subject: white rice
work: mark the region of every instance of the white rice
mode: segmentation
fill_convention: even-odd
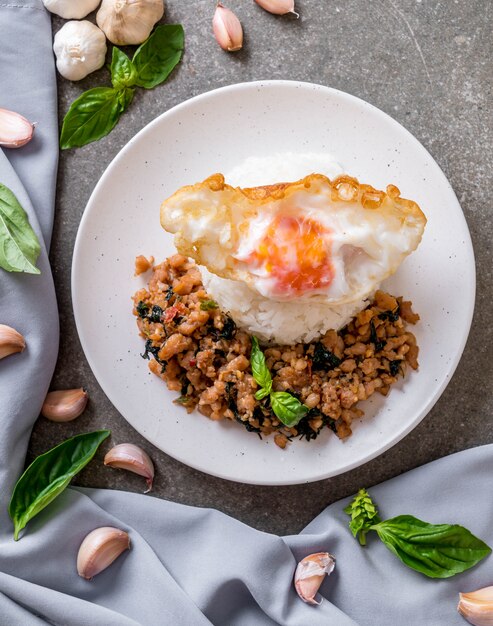
[[[337,330],[344,326],[360,311],[367,306],[367,302],[363,300],[334,307],[308,301],[296,301],[278,302],[259,295],[242,282],[222,278],[210,273],[205,267],[200,267],[204,284],[207,291],[223,311],[228,311],[238,326],[265,341],[283,344],[308,343],[332,329]]]
[[[323,174],[331,179],[343,173],[343,169],[333,156],[327,153],[318,154],[314,153],[303,153],[297,154],[289,152],[275,154],[268,157],[249,157],[245,161],[225,175],[226,182],[232,186],[249,187],[267,185],[282,182],[293,182],[313,173]]]
[[[237,325],[265,341],[283,344],[307,343],[326,333],[330,329],[338,330],[344,326],[369,303],[365,300],[360,300],[335,307],[324,304],[319,301],[301,301],[297,300],[280,302],[262,296],[241,282],[222,278],[210,273],[205,267],[200,267],[204,284],[208,292],[224,311],[228,311]],[[224,177],[227,183],[236,186],[247,187],[294,181],[312,173],[321,173],[331,178],[343,173],[343,169],[331,155],[308,153],[302,154],[284,153],[266,157],[250,157]]]

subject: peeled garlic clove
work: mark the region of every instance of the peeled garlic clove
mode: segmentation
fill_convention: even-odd
[[[243,45],[243,32],[241,24],[236,15],[229,9],[225,8],[222,4],[218,2],[213,19],[213,31],[216,39],[222,49],[231,52],[240,50]]]
[[[26,344],[23,336],[14,329],[6,325],[0,324],[0,360],[12,354],[20,352],[24,350]]]
[[[317,593],[326,575],[329,575],[333,570],[335,566],[335,558],[328,553],[321,552],[312,554],[306,557],[298,563],[295,573],[294,581],[296,590],[300,598],[308,604],[317,605],[321,604],[323,598],[317,599]]]
[[[96,21],[99,27],[111,42],[118,45],[132,45],[142,43],[149,37],[154,26],[162,17],[164,13],[164,0],[103,0],[100,8],[96,16]]]
[[[284,15],[290,13],[294,14],[297,18],[299,15],[294,9],[294,0],[254,0],[257,4],[267,11],[273,14],[280,15]]]
[[[459,594],[459,598],[458,611],[467,621],[475,626],[493,626],[493,585],[473,592]]]
[[[48,419],[55,422],[68,422],[80,416],[85,409],[88,401],[88,395],[83,388],[77,389],[54,391],[48,393],[41,410],[41,414]]]
[[[130,471],[146,478],[148,488],[145,493],[151,492],[154,475],[154,466],[152,461],[145,451],[133,444],[125,443],[113,447],[106,455],[104,459],[104,464],[111,467],[123,469]]]
[[[0,108],[0,147],[13,148],[19,148],[26,144],[32,139],[34,132],[34,124],[30,123],[25,117],[15,112],[6,109]]]
[[[114,562],[119,555],[130,547],[130,541],[128,533],[119,529],[112,527],[101,527],[94,530],[87,535],[83,541],[79,549],[77,559],[77,569],[79,576],[89,580],[101,572]]]

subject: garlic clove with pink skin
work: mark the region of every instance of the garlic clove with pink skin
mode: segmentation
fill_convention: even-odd
[[[325,552],[311,554],[299,562],[295,572],[294,582],[296,591],[301,599],[308,604],[317,605],[321,604],[322,598],[318,595],[318,591],[326,575],[328,575],[334,570],[335,564],[335,557]]]
[[[33,137],[35,125],[18,113],[6,109],[0,108],[0,147],[9,148],[19,148],[27,144]]]
[[[218,1],[213,19],[213,30],[215,38],[222,49],[231,52],[237,51],[241,49],[243,45],[243,32],[241,24],[237,16],[229,9],[225,7]]]
[[[112,527],[101,527],[94,530],[87,535],[83,541],[79,549],[77,559],[77,573],[82,577],[89,580],[104,570],[110,565],[126,550],[130,548],[130,541],[128,533],[119,529]]]
[[[493,586],[489,586],[473,592],[459,594],[459,603],[457,609],[460,614],[471,624],[475,626],[493,626]]]
[[[62,390],[49,392],[46,397],[41,410],[41,414],[48,419],[55,422],[67,422],[77,418],[81,415],[87,406],[88,396],[84,389],[80,388],[78,389]]]
[[[292,14],[299,18],[299,14],[295,10],[294,0],[255,0],[256,3],[265,10],[273,14],[277,15],[281,15]]]
[[[17,331],[13,328],[4,324],[0,324],[0,359],[2,359],[16,353],[22,352],[25,348],[26,345],[24,337]]]
[[[152,461],[146,452],[136,445],[128,443],[124,443],[113,447],[106,455],[104,459],[104,464],[111,467],[128,470],[141,476],[145,477],[148,488],[145,492],[146,493],[152,490],[154,475],[154,466]]]

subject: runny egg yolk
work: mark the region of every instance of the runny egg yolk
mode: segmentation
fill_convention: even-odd
[[[314,220],[301,216],[277,214],[268,227],[260,243],[255,251],[251,253],[248,260],[257,267],[262,267],[274,280],[273,295],[286,296],[298,296],[308,292],[326,288],[332,283],[334,276],[334,268],[331,261],[331,243],[330,230]]]

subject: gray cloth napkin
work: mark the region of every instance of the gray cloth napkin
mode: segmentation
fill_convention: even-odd
[[[39,122],[34,141],[20,151],[0,152],[0,181],[12,189],[28,213],[31,223],[45,244],[39,262],[41,277],[0,272],[0,322],[12,325],[26,336],[27,350],[0,363],[0,625],[127,626],[146,625],[199,626],[209,624],[229,626],[314,626],[330,624],[337,626],[416,626],[459,626],[464,623],[455,610],[458,592],[491,584],[491,557],[469,572],[445,581],[433,581],[404,567],[373,537],[365,550],[349,534],[343,501],[330,506],[299,535],[283,538],[259,532],[217,511],[184,506],[141,495],[114,491],[71,488],[32,521],[19,542],[15,543],[6,509],[13,484],[21,472],[29,435],[47,390],[56,360],[58,341],[58,322],[55,295],[46,251],[52,227],[57,149],[56,94],[49,18],[40,1],[0,0],[0,106],[14,109]],[[493,447],[488,445],[439,460],[372,489],[384,518],[408,512],[431,522],[456,522],[467,526],[488,543],[493,545],[492,508]],[[75,565],[79,544],[88,532],[101,525],[113,525],[129,531],[133,548],[91,582],[77,576]],[[297,560],[313,552],[327,550],[337,556],[337,568],[320,589],[326,599],[320,607],[310,607],[299,600],[291,585]]]

